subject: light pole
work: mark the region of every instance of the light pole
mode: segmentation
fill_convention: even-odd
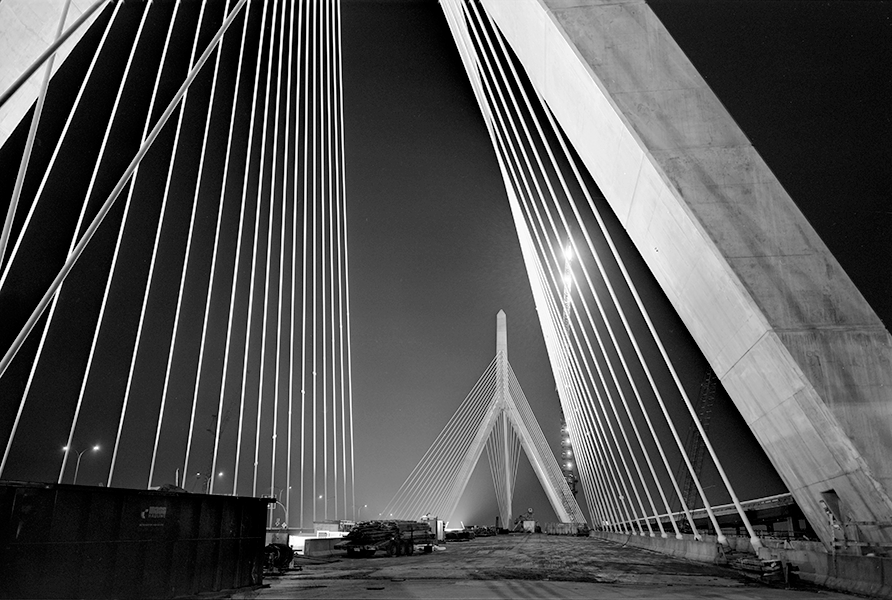
[[[203,475],[205,479],[205,493],[210,495],[210,491],[211,483],[213,478],[211,474],[204,474],[200,472],[196,472],[195,479],[190,487],[190,490],[194,491],[195,485]],[[224,474],[222,471],[217,474],[217,478],[222,478]]]
[[[270,487],[270,493],[268,497],[273,499],[276,501],[269,505],[270,515],[269,513],[268,528],[273,528],[273,515],[276,505],[278,505],[282,507],[284,514],[284,520],[283,524],[286,528],[288,524],[288,508],[279,499],[279,494],[286,492],[286,488],[282,488]],[[287,490],[289,493],[293,486],[288,486]],[[286,494],[286,502],[287,498],[288,494]]]
[[[97,451],[101,448],[98,444],[91,448],[85,449],[77,453],[77,457],[76,466],[74,477],[73,484],[76,484],[78,474],[79,470],[79,465],[83,454],[89,450]],[[64,446],[62,449],[67,452],[69,451],[69,446]]]
[[[207,478],[206,489],[206,494],[210,494],[211,492],[211,483],[213,478],[212,478],[209,474]],[[218,478],[222,478],[224,474],[221,470],[217,475]]]
[[[271,513],[275,512],[274,511],[276,505],[281,506],[283,510],[284,514],[283,528],[287,528],[288,524],[288,511],[284,504],[282,504],[277,498],[274,505],[272,505],[272,509]],[[271,522],[273,515],[271,514]],[[272,528],[272,522],[271,525]]]
[[[357,522],[361,522],[361,515],[362,511],[364,508],[368,508],[368,504],[363,504],[365,505],[359,506],[357,519],[356,517]]]

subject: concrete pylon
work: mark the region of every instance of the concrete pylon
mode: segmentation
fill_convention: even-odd
[[[508,371],[507,328],[506,316],[503,310],[499,310],[497,316],[496,356],[500,358],[496,369],[497,379],[497,402],[501,407],[503,416],[499,420],[499,431],[495,434],[501,436],[500,444],[501,454],[498,458],[502,464],[501,485],[495,486],[502,522],[506,527],[513,513],[514,465],[508,452],[509,445],[512,438],[508,419],[504,417],[510,394],[508,386]]]
[[[799,505],[828,548],[834,543],[840,524],[863,545],[892,543],[892,435],[892,337],[729,114],[644,0],[481,0],[483,4],[548,105],[650,269]]]
[[[508,359],[507,338],[507,327],[506,316],[503,310],[499,310],[497,314],[496,355],[501,354],[506,364]]]
[[[67,0],[3,0],[0,4],[0,56],[4,57],[0,63],[0,92],[6,91],[35,61],[55,40],[56,30]],[[0,145],[3,145],[33,104],[39,91],[44,71],[40,69],[5,103],[0,108]],[[53,73],[57,71],[91,25],[100,15],[102,11],[96,11],[60,48],[53,63]],[[66,27],[73,23],[94,4],[95,0],[72,0],[66,18]]]

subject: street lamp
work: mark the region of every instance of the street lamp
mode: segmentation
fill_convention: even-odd
[[[204,474],[200,472],[196,472],[195,479],[189,489],[194,490],[195,485],[203,476],[205,479],[205,493],[210,494],[211,483],[213,478],[211,474]],[[221,470],[217,475],[218,478],[222,478],[224,474]]]
[[[83,454],[89,450],[97,451],[101,448],[98,444],[91,448],[85,449],[77,453],[77,458],[73,484],[76,484],[78,474],[79,470],[79,465]],[[67,452],[69,451],[69,446],[64,446],[62,449]]]
[[[283,528],[288,526],[288,507],[279,500],[280,494],[287,491],[286,497],[286,501],[288,501],[288,495],[293,486],[289,486],[286,488],[278,488],[270,486],[270,493],[267,497],[272,499],[275,501],[268,505],[269,514],[268,523],[268,529],[273,528],[273,516],[277,505],[282,507],[284,514]]]
[[[207,478],[206,489],[206,493],[209,494],[211,493],[211,486],[212,478],[209,474]],[[224,474],[221,470],[217,475],[218,478],[222,478]]]
[[[269,494],[266,495],[266,497],[271,498],[278,500],[286,491],[286,488],[282,488],[270,486],[269,490]],[[287,489],[290,493],[291,487],[290,485]]]

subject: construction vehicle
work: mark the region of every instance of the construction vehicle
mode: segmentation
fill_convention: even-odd
[[[294,550],[288,544],[274,543],[270,543],[264,549],[265,560],[264,563],[264,573],[275,573],[282,574],[289,566],[294,558]]]
[[[431,552],[435,543],[435,539],[428,522],[402,521],[371,521],[358,523],[352,529],[334,548],[346,550],[348,556],[372,557],[377,551],[383,551],[389,556],[412,555],[418,548],[427,553]]]

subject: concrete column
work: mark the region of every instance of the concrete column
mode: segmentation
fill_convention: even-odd
[[[3,0],[0,4],[0,63],[0,91],[5,91],[55,40],[55,34],[66,0]],[[43,77],[44,70],[40,68],[0,109],[0,145],[4,144],[36,99]],[[60,68],[71,51],[102,10],[98,10],[59,50],[54,61],[54,72]],[[96,0],[73,0],[66,21],[66,26],[75,22]]]
[[[507,333],[506,316],[503,310],[500,310],[497,314],[496,354],[501,353],[506,364],[508,360],[507,347]]]
[[[501,437],[502,456],[497,459],[502,462],[503,475],[502,488],[504,497],[499,499],[499,506],[503,508],[502,520],[506,523],[510,523],[513,515],[513,493],[511,459],[509,454],[510,444],[509,420],[503,416],[509,399],[508,378],[507,339],[507,328],[506,315],[502,309],[497,314],[496,341],[496,356],[500,358],[497,368],[497,386],[496,399],[502,416],[501,421],[501,429],[498,433]]]

